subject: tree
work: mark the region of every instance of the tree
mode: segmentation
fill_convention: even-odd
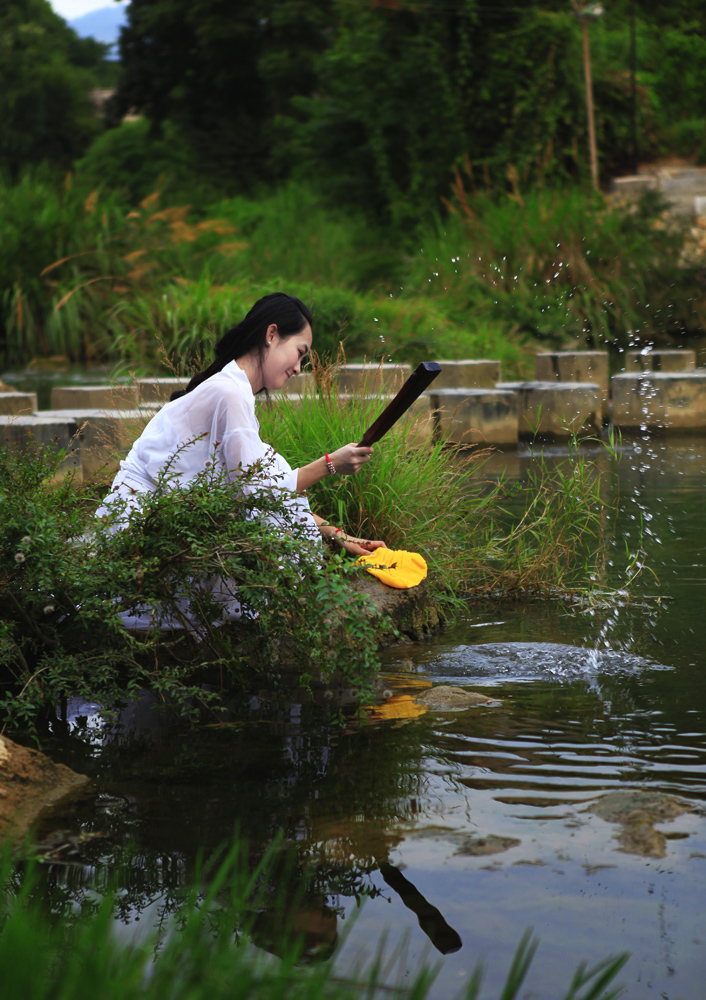
[[[216,172],[236,187],[248,187],[290,169],[278,135],[285,128],[294,94],[310,93],[316,82],[316,58],[326,44],[325,27],[329,0],[241,0],[236,6],[229,0],[133,0],[128,9],[128,25],[122,30],[120,48],[123,67],[117,102],[119,114],[133,107],[145,114],[158,131],[168,119],[176,125],[187,142],[198,151],[206,171]],[[280,148],[279,170],[271,157]]]
[[[108,48],[90,39],[82,40],[53,11],[47,0],[4,0],[0,12],[0,166],[15,177],[23,165],[47,160],[66,167],[82,152],[98,128],[88,91],[96,85],[95,74]]]

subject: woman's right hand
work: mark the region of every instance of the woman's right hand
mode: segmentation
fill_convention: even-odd
[[[372,447],[359,446],[355,443],[349,443],[338,449],[329,455],[330,460],[334,466],[338,474],[345,475],[352,475],[357,474],[366,463],[370,461],[373,451]]]

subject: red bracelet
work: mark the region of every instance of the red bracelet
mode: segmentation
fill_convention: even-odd
[[[336,474],[336,470],[335,467],[331,461],[328,452],[325,456],[325,461],[330,475]]]

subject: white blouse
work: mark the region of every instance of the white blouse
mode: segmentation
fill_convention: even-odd
[[[261,460],[263,467],[262,477],[256,488],[279,489],[293,495],[297,487],[297,473],[282,456],[261,440],[258,420],[255,414],[255,399],[249,379],[235,361],[231,361],[223,369],[180,398],[165,404],[148,424],[124,460],[109,492],[97,512],[97,517],[109,513],[113,498],[120,497],[130,506],[139,501],[139,494],[154,491],[161,471],[169,464],[169,482],[183,486],[212,463],[223,470],[228,480],[236,482],[241,470]],[[312,538],[321,541],[307,501],[301,497],[288,503],[294,515],[299,514]]]

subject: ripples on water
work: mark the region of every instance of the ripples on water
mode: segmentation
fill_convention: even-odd
[[[645,575],[642,592],[661,597],[583,615],[549,604],[470,606],[469,618],[426,643],[387,653],[386,665],[401,692],[428,681],[491,690],[500,705],[435,714],[337,730],[316,724],[311,706],[293,706],[285,718],[268,716],[257,703],[243,727],[171,736],[156,729],[152,742],[124,744],[99,737],[92,758],[69,738],[50,751],[79,770],[92,770],[99,794],[95,803],[62,820],[103,836],[81,870],[57,875],[78,896],[88,880],[117,866],[124,844],[135,854],[131,869],[141,875],[126,888],[126,928],[137,913],[157,913],[175,884],[188,879],[198,851],[214,849],[230,836],[236,822],[255,843],[265,845],[278,828],[299,845],[303,859],[316,859],[318,903],[342,931],[357,908],[354,894],[371,893],[337,960],[343,973],[373,952],[384,935],[393,947],[409,934],[408,949],[390,972],[390,982],[404,983],[422,959],[444,956],[433,995],[445,999],[464,986],[479,958],[487,963],[485,998],[497,997],[514,948],[529,925],[543,940],[526,987],[532,1000],[556,1000],[580,960],[594,961],[621,950],[633,952],[622,977],[629,1000],[695,998],[704,996],[706,941],[703,898],[706,891],[706,599],[706,442],[651,440],[628,444],[619,466],[599,456],[605,487],[621,504],[612,560],[615,572],[626,550],[642,541],[660,584]],[[636,808],[630,830],[594,812],[606,796],[624,790],[656,793],[674,800],[672,818],[660,823]],[[522,475],[529,457],[502,456],[511,474]]]

